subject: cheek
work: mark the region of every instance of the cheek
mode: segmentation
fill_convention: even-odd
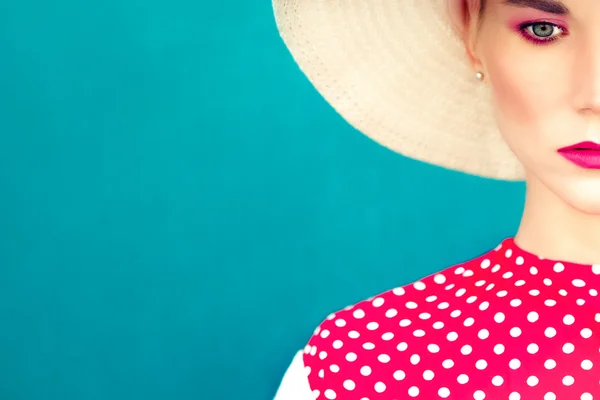
[[[516,153],[523,153],[527,149],[519,149],[519,143],[535,140],[551,141],[555,140],[554,136],[566,110],[565,93],[568,88],[560,78],[562,72],[556,68],[556,64],[546,64],[539,59],[533,60],[529,57],[523,57],[522,51],[513,51],[505,47],[504,51],[495,51],[490,54],[486,55],[486,67],[489,77],[489,83],[496,116],[500,129],[508,142]],[[539,49],[527,49],[527,52],[544,51]]]

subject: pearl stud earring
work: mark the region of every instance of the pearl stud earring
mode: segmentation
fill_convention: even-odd
[[[484,77],[484,74],[482,73],[483,72],[477,71],[475,75],[476,79],[480,81],[483,81]]]

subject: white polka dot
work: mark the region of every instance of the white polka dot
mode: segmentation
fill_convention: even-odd
[[[376,347],[375,346],[374,344],[370,342],[367,342],[363,344],[363,348],[366,350],[372,350]]]
[[[504,379],[500,376],[497,375],[492,378],[492,384],[496,386],[500,386],[504,383]]]
[[[330,365],[330,368],[331,372],[338,373],[340,370],[339,366],[335,364],[331,364],[333,365]]]
[[[539,379],[535,376],[529,376],[527,379],[527,384],[532,387],[537,385],[539,383]]]
[[[469,380],[469,379],[468,375],[464,374],[460,374],[457,378],[457,382],[460,384],[466,384]]]
[[[419,318],[423,320],[427,320],[431,318],[431,314],[429,313],[421,313],[419,316]]]
[[[435,375],[434,376],[434,372],[430,370],[427,370],[423,372],[423,377],[424,379],[429,381],[433,379]]]
[[[408,391],[409,396],[414,397],[418,396],[420,392],[418,387],[414,386],[412,386]]]
[[[473,325],[475,321],[474,318],[470,317],[468,317],[464,322],[464,326],[469,327]]]
[[[322,368],[320,371],[319,369],[318,375],[320,378],[324,378],[324,371]]]
[[[415,282],[413,286],[415,289],[420,291],[425,289],[426,287],[425,283],[421,281],[417,281],[419,282]]]
[[[454,365],[454,361],[450,360],[451,359],[447,359],[442,362],[442,366],[447,369],[449,369],[453,367]]]
[[[556,400],[556,398],[557,398],[555,394],[551,392],[547,392],[544,396],[544,400]]]
[[[385,354],[382,354],[378,356],[378,360],[382,363],[388,363],[391,359],[389,355]]]
[[[383,393],[386,389],[386,385],[382,382],[377,382],[374,387],[376,392],[379,393]]]
[[[325,351],[321,351],[319,354],[319,358],[322,360],[326,358],[327,357],[327,353]]]
[[[574,279],[573,281],[572,279],[572,284],[576,287],[585,287],[586,283],[581,279]]]
[[[499,297],[504,297],[509,293],[505,290],[502,290],[498,292],[497,295]]]
[[[519,299],[513,299],[510,301],[510,305],[513,307],[517,307],[521,305],[522,303],[523,302]]]
[[[457,333],[453,331],[454,332],[449,332],[447,335],[447,340],[453,342],[451,341],[455,341],[458,337],[458,335]]]
[[[427,302],[433,302],[437,300],[437,296],[433,295],[429,296],[426,299]]]
[[[518,337],[520,336],[522,332],[520,328],[518,327],[514,327],[510,329],[510,335],[513,337]]]
[[[597,275],[600,275],[600,264],[596,264],[592,265],[592,272]]]
[[[575,319],[572,315],[568,314],[563,318],[563,322],[567,325],[570,325],[574,323]]]
[[[440,347],[438,345],[434,344],[429,344],[427,347],[430,352],[433,353],[438,353],[440,351]]]
[[[343,384],[344,388],[350,391],[354,390],[356,386],[353,380],[348,379],[343,382]]]
[[[434,277],[434,282],[440,284],[442,284],[446,282],[446,277],[444,275],[440,274],[436,274]]]
[[[456,318],[461,315],[461,311],[459,310],[453,310],[450,314],[451,317]]]
[[[482,359],[480,360],[478,360],[475,365],[477,369],[482,370],[483,370],[488,367],[486,366],[488,365],[486,361]]]
[[[352,362],[356,361],[357,357],[356,353],[350,352],[346,354],[346,360],[350,362]]]
[[[520,394],[516,392],[512,392],[509,396],[509,400],[521,400],[521,398]]]
[[[544,362],[544,367],[549,370],[553,369],[555,368],[557,364],[555,360],[551,359],[549,359]]]
[[[519,369],[521,365],[521,361],[517,359],[511,359],[509,362],[509,367],[514,370]]]
[[[324,393],[324,394],[326,398],[331,400],[336,399],[336,393],[332,390],[331,389],[327,389]]]
[[[529,271],[531,275],[537,275],[538,273],[538,269],[534,266],[532,266]]]
[[[320,391],[316,389],[312,391],[313,396],[316,400],[319,397],[320,393]]]
[[[505,317],[504,313],[500,312],[497,312],[494,316],[494,318],[495,322],[500,323],[502,323],[505,319]]]
[[[593,399],[593,395],[587,392],[581,395],[580,400],[591,400]]]
[[[556,329],[552,327],[549,327],[545,329],[544,333],[546,337],[551,338],[555,336],[556,336],[557,332]]]
[[[494,353],[498,355],[503,354],[505,350],[505,346],[502,344],[496,344],[494,347]]]
[[[516,264],[519,265],[523,265],[524,263],[524,258],[522,256],[518,256],[516,259]]]
[[[466,269],[463,267],[459,267],[455,270],[455,274],[458,275],[462,275],[465,271]]]
[[[488,301],[485,301],[480,304],[479,309],[482,311],[484,311],[488,309],[490,304]]]
[[[572,343],[565,343],[562,348],[563,352],[566,354],[570,354],[574,351],[575,347]]]
[[[404,371],[400,370],[398,370],[393,373],[393,375],[394,379],[399,381],[405,379],[406,375]]]
[[[511,249],[507,249],[505,252],[505,256],[506,258],[510,258],[512,255],[512,251]]]
[[[566,386],[571,386],[574,382],[574,378],[572,376],[568,376],[568,375],[564,377],[563,376],[562,383]]]
[[[448,388],[444,387],[443,387],[438,390],[438,395],[443,398],[447,398],[450,394],[450,390]]]
[[[320,336],[323,338],[327,338],[329,336],[330,332],[329,330],[325,329],[321,331]]]
[[[417,337],[422,337],[426,335],[424,334],[426,334],[424,330],[418,329],[420,330],[415,330],[413,333],[414,336]]]
[[[348,335],[350,338],[355,339],[359,337],[360,335],[357,331],[353,330],[349,332]]]
[[[414,354],[410,357],[410,361],[413,365],[417,365],[420,361],[421,358],[420,357],[418,354]]]
[[[586,370],[590,370],[593,366],[593,362],[589,360],[583,360],[581,364],[582,369]]]
[[[592,336],[592,332],[591,329],[587,328],[583,328],[580,333],[582,337],[586,339],[591,337]]]
[[[383,305],[385,301],[383,298],[379,297],[375,299],[374,299],[372,303],[374,307],[379,307]]]
[[[405,304],[408,309],[416,309],[418,307],[417,303],[412,301],[407,301],[409,302],[405,302],[407,303]]]
[[[471,354],[472,350],[472,347],[469,345],[465,345],[461,347],[461,352],[463,355],[467,355]]]
[[[485,399],[486,395],[485,394],[482,390],[478,390],[474,392],[473,398],[476,400],[481,400]]]
[[[405,294],[406,293],[404,288],[403,287],[399,287],[392,290],[393,294],[398,295],[396,296],[401,296]]]
[[[554,265],[553,270],[558,273],[564,271],[565,268],[563,264],[559,262]]]
[[[354,318],[359,319],[360,319],[364,318],[365,314],[364,310],[358,309],[353,312],[353,314]]]
[[[398,311],[397,310],[392,308],[393,309],[388,309],[385,314],[385,315],[387,318],[391,318],[395,317],[398,313]]]
[[[406,327],[410,325],[411,323],[412,322],[408,319],[402,319],[399,324],[402,327]]]
[[[338,339],[339,340],[335,340],[332,345],[334,349],[339,349],[343,346],[343,342],[342,341]]]
[[[482,269],[484,269],[488,268],[491,264],[490,260],[488,259],[484,259],[481,263],[480,265]]]
[[[379,326],[380,325],[376,322],[369,322],[367,325],[367,329],[370,330],[376,330]]]
[[[365,376],[369,376],[372,372],[372,369],[368,366],[362,366],[360,370],[361,375]]]
[[[397,345],[397,350],[401,351],[405,351],[408,347],[408,344],[406,342],[402,342]]]
[[[532,311],[528,313],[527,318],[528,321],[534,323],[532,322],[536,322],[539,318],[539,314],[537,312],[533,311]]]
[[[346,321],[342,319],[338,319],[335,321],[335,325],[339,327],[344,327],[346,325]]]
[[[533,343],[532,343],[528,345],[527,348],[528,353],[532,354],[536,354],[539,350],[539,346],[537,344]]]
[[[382,340],[387,341],[388,341],[394,338],[394,334],[390,332],[389,332],[382,334]]]

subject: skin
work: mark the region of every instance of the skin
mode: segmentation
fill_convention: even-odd
[[[464,39],[466,53],[473,70],[483,72],[485,76],[483,83],[490,86],[496,119],[502,135],[526,170],[526,199],[520,226],[515,238],[516,243],[525,250],[550,259],[586,264],[600,264],[600,170],[591,170],[578,167],[560,155],[557,149],[584,141],[600,142],[600,23],[600,0],[561,0],[570,13],[566,16],[554,14],[527,7],[505,4],[504,0],[487,0],[481,12],[478,0],[449,0],[464,7],[464,12],[455,13],[454,20]],[[532,32],[531,28],[525,32],[537,39],[546,39],[549,33],[558,40],[537,46],[519,34],[518,24],[532,21],[547,20],[562,26],[539,26]]]

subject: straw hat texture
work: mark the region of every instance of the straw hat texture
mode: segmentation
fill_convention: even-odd
[[[352,126],[378,143],[405,156],[446,168],[488,178],[511,181],[524,179],[523,168],[501,136],[494,118],[488,85],[478,80],[468,64],[464,45],[452,25],[449,10],[463,0],[273,0],[275,19],[281,36],[298,66],[326,101]]]

